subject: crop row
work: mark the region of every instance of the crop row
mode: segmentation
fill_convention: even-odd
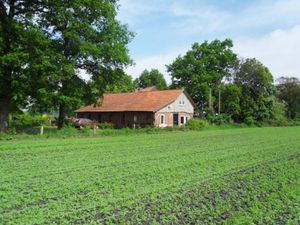
[[[250,187],[255,188],[255,182],[260,182],[261,176],[266,187],[262,188],[257,195],[264,196],[273,184],[269,181],[269,187],[265,181],[278,179],[278,185],[286,184],[291,191],[295,185],[292,178],[299,170],[299,157],[300,137],[299,128],[282,128],[278,129],[263,128],[259,129],[250,129],[228,130],[214,133],[205,132],[176,133],[160,135],[142,135],[97,139],[63,140],[61,148],[58,140],[48,141],[48,145],[41,141],[35,142],[6,142],[4,147],[0,144],[0,222],[9,223],[44,224],[52,222],[65,223],[72,221],[76,223],[109,222],[109,221],[133,223],[156,223],[150,218],[156,218],[156,222],[164,223],[171,221],[178,223],[185,220],[177,215],[182,215],[181,211],[188,214],[188,208],[197,202],[189,203],[187,207],[185,203],[176,202],[177,197],[183,201],[188,197],[184,194],[194,192],[191,190],[199,189],[199,196],[191,195],[191,199],[199,199],[200,195],[206,196],[206,189],[214,187],[215,193],[224,189],[232,190],[224,184],[235,185],[235,180],[243,180]],[[238,212],[247,217],[249,211],[237,210],[237,212],[226,206],[226,201],[217,200],[215,204],[204,206],[212,209],[206,212],[215,216],[205,222],[216,222],[229,213],[232,220]],[[170,219],[168,211],[162,210],[166,208],[178,208]],[[233,203],[238,199],[231,197],[228,199]],[[267,200],[263,199],[256,204],[264,204]],[[148,209],[149,204],[159,211]],[[283,189],[283,196],[285,199],[287,190]],[[273,175],[268,174],[263,171],[273,171]],[[190,221],[197,222],[191,214]],[[211,211],[215,208],[222,213]],[[252,204],[247,209],[254,209]],[[223,206],[228,212],[222,211]],[[282,220],[285,221],[292,220],[292,218]],[[252,179],[253,173],[257,178]],[[262,208],[267,212],[269,208]],[[287,171],[285,176],[282,171]],[[293,191],[290,196],[295,196]],[[245,172],[250,169],[251,173]]]

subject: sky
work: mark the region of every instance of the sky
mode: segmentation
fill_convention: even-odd
[[[136,64],[126,69],[126,72],[135,78],[139,76],[144,69],[156,68],[163,73],[168,83],[170,83],[171,79],[166,70],[165,65],[172,63],[178,55],[184,55],[191,47],[193,43],[197,42],[201,43],[206,40],[211,41],[215,39],[223,40],[227,38],[232,39],[234,44],[233,51],[243,58],[256,58],[269,68],[275,79],[281,76],[294,76],[300,78],[300,0],[179,0],[119,0],[119,10],[118,19],[124,24],[128,24],[129,30],[135,32],[135,37],[129,45],[130,55]]]

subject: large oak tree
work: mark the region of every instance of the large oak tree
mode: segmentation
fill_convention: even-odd
[[[39,104],[58,108],[59,112],[58,128],[63,127],[66,114],[71,111],[82,103],[81,99],[89,93],[89,102],[93,100],[104,92],[107,84],[111,83],[122,73],[123,67],[131,63],[126,45],[132,37],[126,26],[122,25],[116,18],[118,5],[116,0],[103,0],[99,1],[91,0],[30,0],[26,1],[18,0],[0,1],[0,114],[0,131],[6,131],[9,113],[25,105],[28,101],[36,100]],[[87,83],[83,78],[83,73],[92,81]]]
[[[42,1],[34,0],[27,1],[15,0],[2,0],[0,3],[0,132],[5,132],[8,128],[8,122],[9,114],[22,107],[26,104],[28,100],[39,96],[38,90],[45,85],[46,77],[41,75],[46,73],[50,75],[53,67],[49,61],[48,52],[49,40],[36,24],[34,20],[34,13],[40,11],[42,7]]]
[[[105,91],[106,85],[114,81],[117,77],[121,75],[123,67],[131,63],[126,46],[132,37],[126,26],[122,25],[116,18],[117,12],[117,1],[111,0],[104,0],[100,1],[90,0],[58,0],[47,1],[47,10],[44,10],[41,14],[39,22],[41,26],[51,39],[53,48],[56,54],[56,58],[55,62],[57,69],[56,77],[57,87],[53,93],[55,94],[55,103],[58,107],[59,111],[58,128],[63,127],[65,118],[68,111],[74,109],[78,104],[78,100],[83,97],[82,87],[78,81],[82,80],[82,74],[83,72],[92,80],[93,88],[96,92],[91,91],[90,93],[98,97]]]

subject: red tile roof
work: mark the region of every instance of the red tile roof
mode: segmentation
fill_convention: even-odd
[[[131,111],[136,112],[140,111],[147,112],[155,112],[163,108],[176,100],[179,95],[185,91],[180,89],[178,90],[166,90],[160,91],[156,90],[146,91],[139,91],[131,93],[107,94],[103,95],[103,100],[101,106],[90,105],[79,109],[74,112],[120,112]]]

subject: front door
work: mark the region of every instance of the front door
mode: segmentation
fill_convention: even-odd
[[[174,113],[173,116],[173,124],[174,126],[178,126],[178,113]]]

